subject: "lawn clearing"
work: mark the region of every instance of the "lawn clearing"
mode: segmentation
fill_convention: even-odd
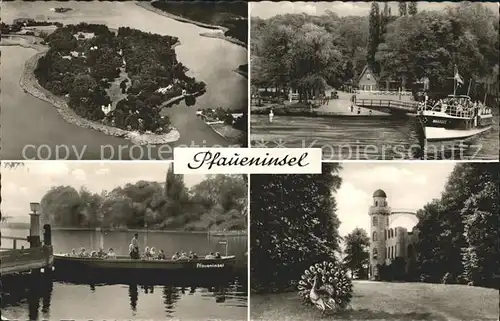
[[[449,320],[453,321],[464,320],[498,320],[499,310],[499,297],[498,290],[460,285],[427,284],[423,283],[397,283],[362,281],[354,281],[354,290],[352,304],[352,310],[336,314],[330,314],[322,317],[318,308],[303,306],[297,293],[291,293],[260,295],[251,295],[251,319],[256,321],[273,320],[279,321],[326,320],[427,320],[440,321]]]

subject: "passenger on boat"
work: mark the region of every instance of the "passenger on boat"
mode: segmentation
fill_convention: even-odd
[[[171,259],[174,260],[178,260],[180,256],[179,253],[180,252],[176,252],[172,257]]]
[[[157,258],[159,260],[166,260],[166,256],[163,250],[159,250],[159,252]]]
[[[106,253],[106,258],[115,259],[116,259],[116,254],[113,249],[114,248],[110,248],[108,251],[107,255]]]
[[[188,260],[189,258],[189,256],[185,253],[187,252],[181,252],[181,254],[179,258],[177,259],[182,260]]]
[[[104,248],[100,248],[98,252],[97,251],[97,256],[102,258],[102,257],[106,256],[106,254],[103,249]]]
[[[72,257],[76,257],[78,256],[75,249],[73,248],[69,254],[68,256]]]
[[[215,255],[216,260],[217,259],[221,259],[222,258],[220,253],[218,251]]]
[[[136,250],[133,244],[131,243],[129,246],[129,254],[131,259],[137,259],[141,258],[139,256],[139,252],[137,251]]]
[[[152,255],[151,257],[150,249],[149,247],[145,247],[144,256],[145,259],[151,259]]]
[[[95,251],[91,251],[90,256],[90,257],[95,258],[99,257],[98,256],[98,252],[94,250]]]
[[[151,247],[150,252],[151,258],[155,259],[157,256],[156,249],[153,247]]]
[[[79,256],[82,257],[88,257],[89,255],[85,248],[81,248],[81,250]]]
[[[193,253],[191,259],[198,259],[198,257],[197,253]]]
[[[138,233],[135,233],[134,236],[131,241],[131,246],[129,247],[130,253],[130,257],[133,259],[138,259],[140,258],[139,249],[138,237]]]
[[[215,257],[213,253],[214,252],[210,252],[209,254],[205,256],[205,259],[214,259]]]

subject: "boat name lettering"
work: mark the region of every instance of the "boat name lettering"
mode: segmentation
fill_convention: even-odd
[[[224,264],[209,264],[197,263],[196,267],[199,268],[223,268],[224,266]]]
[[[445,120],[438,120],[434,119],[433,122],[434,123],[441,124],[445,124],[448,122]]]

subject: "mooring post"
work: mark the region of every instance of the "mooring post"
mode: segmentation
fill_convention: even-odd
[[[39,213],[37,213],[39,210],[40,204],[38,203],[30,203],[30,207],[32,212],[30,214],[30,233],[28,237],[28,241],[30,244],[30,248],[34,248],[39,247],[41,246],[40,235],[40,217]]]
[[[44,231],[43,236],[43,242],[45,246],[50,246],[52,245],[51,238],[51,228],[50,224],[45,224],[43,227]]]

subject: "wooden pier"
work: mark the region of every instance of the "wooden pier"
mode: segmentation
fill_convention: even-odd
[[[13,244],[12,248],[6,249],[2,248],[0,251],[0,274],[2,277],[13,274],[17,274],[31,272],[37,273],[42,269],[52,269],[53,261],[53,248],[51,242],[51,227],[47,224],[43,226],[43,244],[40,239],[40,215],[36,213],[37,203],[31,203],[33,213],[30,214],[30,235],[26,237],[1,236],[1,240],[11,240]],[[26,249],[23,247],[17,249],[17,241],[29,242],[30,247]]]
[[[411,114],[416,114],[418,107],[418,103],[416,102],[382,99],[356,99],[355,104],[357,106],[377,110],[400,114],[400,113]]]

